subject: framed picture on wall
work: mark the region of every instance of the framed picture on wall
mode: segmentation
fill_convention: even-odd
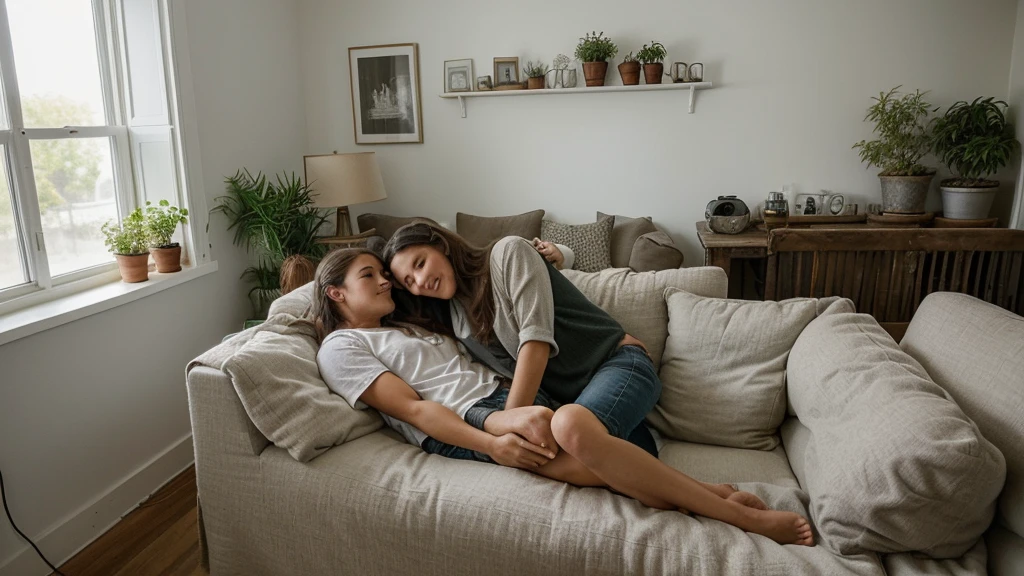
[[[349,63],[355,139],[356,144],[423,143],[418,55],[418,46],[414,43],[385,45],[353,47],[349,48]]]
[[[445,76],[444,80],[445,92],[465,92],[472,91],[473,79],[473,68],[472,59],[463,59],[461,60],[455,60],[445,61],[444,66],[444,72]]]

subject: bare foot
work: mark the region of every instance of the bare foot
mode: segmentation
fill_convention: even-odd
[[[769,510],[769,507],[758,497],[752,493],[741,491],[734,491],[725,499],[734,501],[744,506],[759,510]]]
[[[780,544],[794,544],[808,546],[814,546],[813,536],[809,522],[801,516],[792,512],[774,511],[765,511],[749,509],[748,520],[738,527],[770,538]]]

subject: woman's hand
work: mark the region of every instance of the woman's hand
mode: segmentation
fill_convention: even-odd
[[[539,238],[534,238],[532,241],[534,247],[545,259],[553,264],[555,268],[560,270],[563,268],[564,260],[564,256],[559,248],[554,243],[540,240]]]
[[[559,449],[551,431],[551,422],[554,412],[549,408],[542,406],[525,406],[527,407],[516,408],[508,411],[512,417],[511,426],[511,431],[517,434],[536,446],[549,450],[554,458]]]
[[[514,433],[509,433],[501,436],[495,437],[492,448],[488,454],[498,464],[511,467],[531,470],[542,466],[554,458],[554,454],[549,450],[533,444]]]

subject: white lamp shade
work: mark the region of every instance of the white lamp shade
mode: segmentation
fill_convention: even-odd
[[[358,153],[304,156],[306,182],[313,192],[314,206],[322,208],[340,207],[381,200],[387,197],[383,182],[374,152]]]

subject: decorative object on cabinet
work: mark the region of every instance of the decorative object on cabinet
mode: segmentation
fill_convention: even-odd
[[[663,72],[663,61],[667,54],[665,47],[659,42],[652,40],[650,47],[645,43],[637,53],[637,59],[643,64],[645,80],[646,84],[661,84]]]
[[[617,47],[609,37],[603,37],[603,31],[587,33],[580,39],[575,51],[575,57],[583,63],[586,86],[604,86],[607,69],[607,60],[614,57],[617,52]]]
[[[461,59],[445,61],[444,66],[444,80],[445,92],[467,92],[472,91],[472,84],[474,79],[472,59]]]
[[[418,60],[418,46],[414,43],[349,47],[349,65],[353,113],[353,124],[356,144],[423,143]]]
[[[519,75],[519,57],[496,57],[494,60],[494,90],[515,90],[522,89],[522,85]]]

